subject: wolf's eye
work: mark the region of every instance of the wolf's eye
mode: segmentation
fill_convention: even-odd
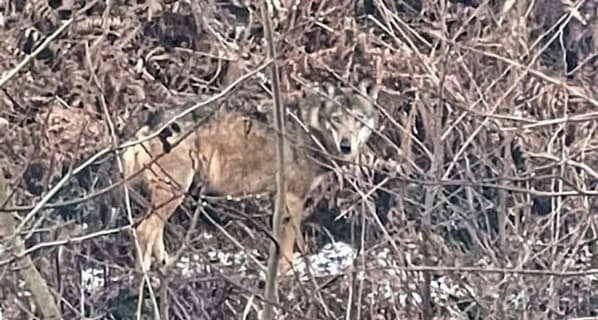
[[[333,115],[332,114],[331,119],[332,122],[337,124],[340,123],[341,119],[339,118],[342,118],[338,115]]]

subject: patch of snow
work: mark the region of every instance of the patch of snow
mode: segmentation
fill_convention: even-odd
[[[92,292],[101,288],[104,286],[104,282],[103,271],[102,269],[94,268],[87,268],[81,272],[81,276],[82,288],[87,292]]]
[[[202,272],[210,272],[215,266],[231,266],[236,265],[241,273],[247,271],[247,266],[251,263],[251,259],[245,251],[240,251],[232,253],[230,252],[223,252],[219,250],[210,250],[207,254],[208,263],[202,263],[199,254],[187,255],[183,255],[176,263],[176,267],[180,269],[184,277],[190,277]],[[259,253],[255,250],[249,252],[253,255],[257,255]]]
[[[19,279],[17,283],[17,287],[20,289],[17,293],[17,296],[20,297],[27,297],[31,296],[31,292],[26,289],[27,285],[27,284],[24,280],[20,279]]]
[[[375,289],[367,295],[367,300],[376,301],[383,299],[394,301],[397,305],[416,304],[421,304],[423,300],[419,293],[419,286],[423,280],[422,272],[409,272],[400,267],[399,263],[389,248],[383,248],[375,253],[366,261],[367,269],[362,271],[360,267],[356,275],[357,279],[371,281]],[[308,281],[312,276],[317,277],[341,275],[352,269],[354,261],[357,257],[357,250],[348,244],[341,242],[326,244],[319,252],[311,255],[303,256],[296,254],[294,268],[301,281]],[[185,254],[174,264],[183,277],[192,277],[198,274],[209,272],[220,266],[235,266],[239,273],[244,273],[253,263],[249,255],[258,256],[257,250],[249,251],[225,252],[213,249],[204,256],[193,253]],[[475,290],[464,283],[457,283],[447,276],[438,276],[431,282],[431,292],[433,300],[444,307],[458,319],[464,319],[461,311],[451,302],[454,298],[458,299],[469,296]],[[88,268],[82,272],[82,284],[87,292],[99,289],[104,286],[103,271],[99,269]],[[508,298],[510,304],[515,308],[519,307],[528,297],[523,293],[513,295]],[[417,256],[408,249],[401,253],[406,264],[410,266]],[[481,259],[477,264],[482,265],[490,263]],[[589,275],[595,280],[598,275]],[[208,232],[201,236],[210,237]],[[265,279],[265,275],[261,272],[260,276]]]
[[[309,279],[309,274],[317,277],[322,276],[337,275],[343,272],[352,265],[357,253],[355,249],[349,245],[342,242],[337,242],[325,245],[317,254],[304,257],[296,257],[294,268],[299,275],[301,280],[305,280]]]
[[[212,233],[208,232],[202,232],[199,236],[200,240],[201,239],[209,240],[213,238],[215,236]]]

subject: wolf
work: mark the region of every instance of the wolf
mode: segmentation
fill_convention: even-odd
[[[122,155],[125,178],[143,169],[137,180],[133,180],[132,185],[143,184],[150,194],[151,210],[136,228],[137,238],[141,248],[139,262],[143,270],[150,270],[152,257],[163,263],[169,262],[163,239],[164,225],[184,199],[185,193],[190,187],[194,178],[199,178],[206,192],[232,196],[275,192],[275,138],[276,132],[271,123],[252,119],[239,112],[231,111],[227,112],[221,111],[216,113],[202,125],[192,127],[192,121],[179,123],[180,130],[172,130],[166,135],[160,135],[129,148]],[[292,268],[295,243],[301,245],[301,225],[306,197],[318,179],[331,168],[322,160],[331,159],[338,162],[355,161],[378,124],[378,115],[375,104],[379,90],[371,79],[360,82],[356,88],[325,83],[307,88],[298,103],[298,116],[306,126],[291,125],[288,121],[285,139],[286,208],[282,223],[279,271],[284,274]],[[145,125],[136,134],[135,139],[141,140],[148,137],[152,129]],[[187,135],[182,135],[186,128],[193,128]],[[157,155],[161,155],[157,160],[153,160]]]

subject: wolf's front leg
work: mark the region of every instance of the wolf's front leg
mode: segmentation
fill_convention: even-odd
[[[163,241],[164,228],[167,221],[184,199],[184,192],[166,183],[153,180],[151,186],[151,200],[153,211],[137,228],[138,237],[140,242],[142,253],[142,258],[141,265],[148,270],[151,265],[151,258],[152,254],[162,265],[168,263],[168,255]]]
[[[303,216],[304,204],[303,198],[299,197],[292,193],[287,193],[286,198],[287,211],[288,215],[283,218],[282,233],[279,245],[280,245],[280,258],[279,269],[280,275],[283,275],[293,268],[294,257],[294,247],[296,242],[302,251],[304,249],[301,232],[301,224]]]
[[[158,260],[161,265],[169,265],[171,261],[165,248],[163,237],[164,232],[164,228],[160,228],[156,237],[156,241],[153,245],[153,253],[154,257]]]
[[[139,243],[140,250],[138,258],[139,258],[138,263],[144,273],[151,268],[152,250],[156,245],[156,240],[158,240],[156,236],[157,231],[163,227],[157,218],[156,220],[154,215],[150,213],[150,215],[138,225],[136,229],[137,239]]]

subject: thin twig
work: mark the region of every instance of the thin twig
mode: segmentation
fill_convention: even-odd
[[[275,137],[276,149],[276,192],[272,229],[272,235],[274,239],[270,246],[268,269],[266,277],[265,297],[266,301],[277,302],[277,274],[279,262],[280,250],[280,240],[282,219],[286,206],[285,167],[284,169],[285,158],[284,151],[286,130],[285,129],[285,116],[284,107],[282,100],[280,86],[280,77],[275,51],[271,17],[274,13],[268,5],[268,0],[262,0],[261,7],[265,35],[268,51],[268,57],[274,60],[271,66],[271,73],[274,103],[273,114],[276,133]],[[263,312],[262,319],[266,320],[270,320],[274,319],[274,309],[272,304],[265,304]],[[294,228],[295,226],[290,225],[286,228]]]

